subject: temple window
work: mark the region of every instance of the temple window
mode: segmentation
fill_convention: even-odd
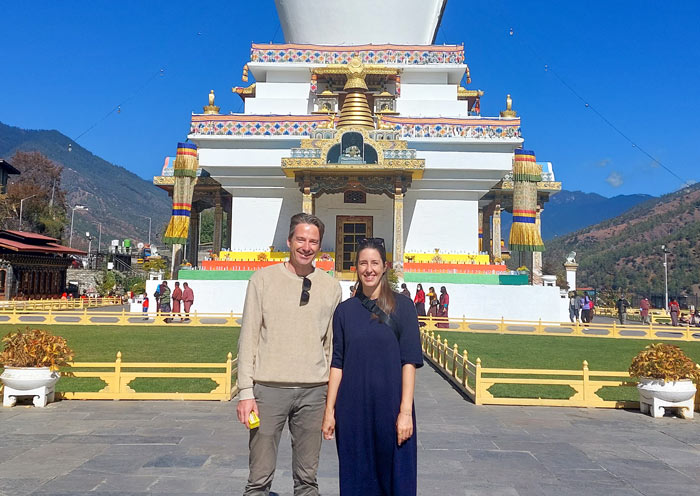
[[[351,204],[366,204],[366,193],[362,191],[355,191],[351,190],[344,193],[344,203]]]

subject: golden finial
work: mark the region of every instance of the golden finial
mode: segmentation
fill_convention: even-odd
[[[248,82],[248,73],[249,69],[247,64],[245,64],[243,68],[242,75],[242,81],[244,82]]]
[[[517,113],[512,108],[512,99],[510,94],[508,94],[506,100],[506,110],[500,112],[500,116],[502,117],[506,117],[511,118],[517,117]]]
[[[215,97],[214,90],[211,90],[208,96],[208,100],[209,104],[208,105],[203,107],[204,113],[205,114],[219,114],[220,107],[216,106],[215,103]]]

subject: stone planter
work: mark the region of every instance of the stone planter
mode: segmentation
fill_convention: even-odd
[[[45,407],[47,403],[54,400],[55,385],[60,377],[60,373],[55,371],[51,371],[49,367],[6,367],[0,379],[4,385],[3,406],[10,407],[16,405],[17,397],[24,396],[33,396],[33,404],[38,407]]]
[[[694,406],[694,399],[696,392],[696,387],[690,379],[684,379],[677,381],[671,381],[667,382],[662,379],[644,378],[640,378],[638,386],[640,397],[640,409],[642,413],[649,413],[656,418],[663,416],[667,408],[675,408],[679,409],[681,416],[686,419],[693,418]]]

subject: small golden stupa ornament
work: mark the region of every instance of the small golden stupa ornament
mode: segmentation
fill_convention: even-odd
[[[351,127],[357,127],[371,129],[375,128],[374,120],[368,104],[366,93],[367,87],[365,80],[366,72],[365,66],[358,57],[354,57],[347,65],[346,71],[347,79],[344,89],[348,92],[345,98],[339,115],[338,128]]]
[[[219,114],[220,107],[216,106],[215,103],[215,97],[214,90],[211,90],[208,96],[208,100],[209,104],[203,107],[204,113],[205,114]]]
[[[500,112],[500,117],[504,117],[511,118],[517,117],[517,113],[512,108],[512,99],[510,94],[508,94],[506,100],[506,110]]]

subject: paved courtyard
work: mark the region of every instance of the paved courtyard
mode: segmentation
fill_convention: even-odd
[[[419,493],[423,495],[501,496],[530,495],[621,495],[700,494],[700,419],[686,421],[675,418],[652,419],[632,411],[530,407],[478,407],[465,400],[427,364],[418,374],[416,406],[419,420]],[[0,494],[10,496],[29,495],[90,495],[197,494],[220,495],[242,494],[247,474],[247,432],[235,420],[235,402],[143,402],[63,401],[41,409],[24,406],[0,409]],[[325,441],[321,457],[319,478],[322,495],[338,494],[335,445]],[[289,437],[284,435],[273,491],[280,495],[292,495]]]

